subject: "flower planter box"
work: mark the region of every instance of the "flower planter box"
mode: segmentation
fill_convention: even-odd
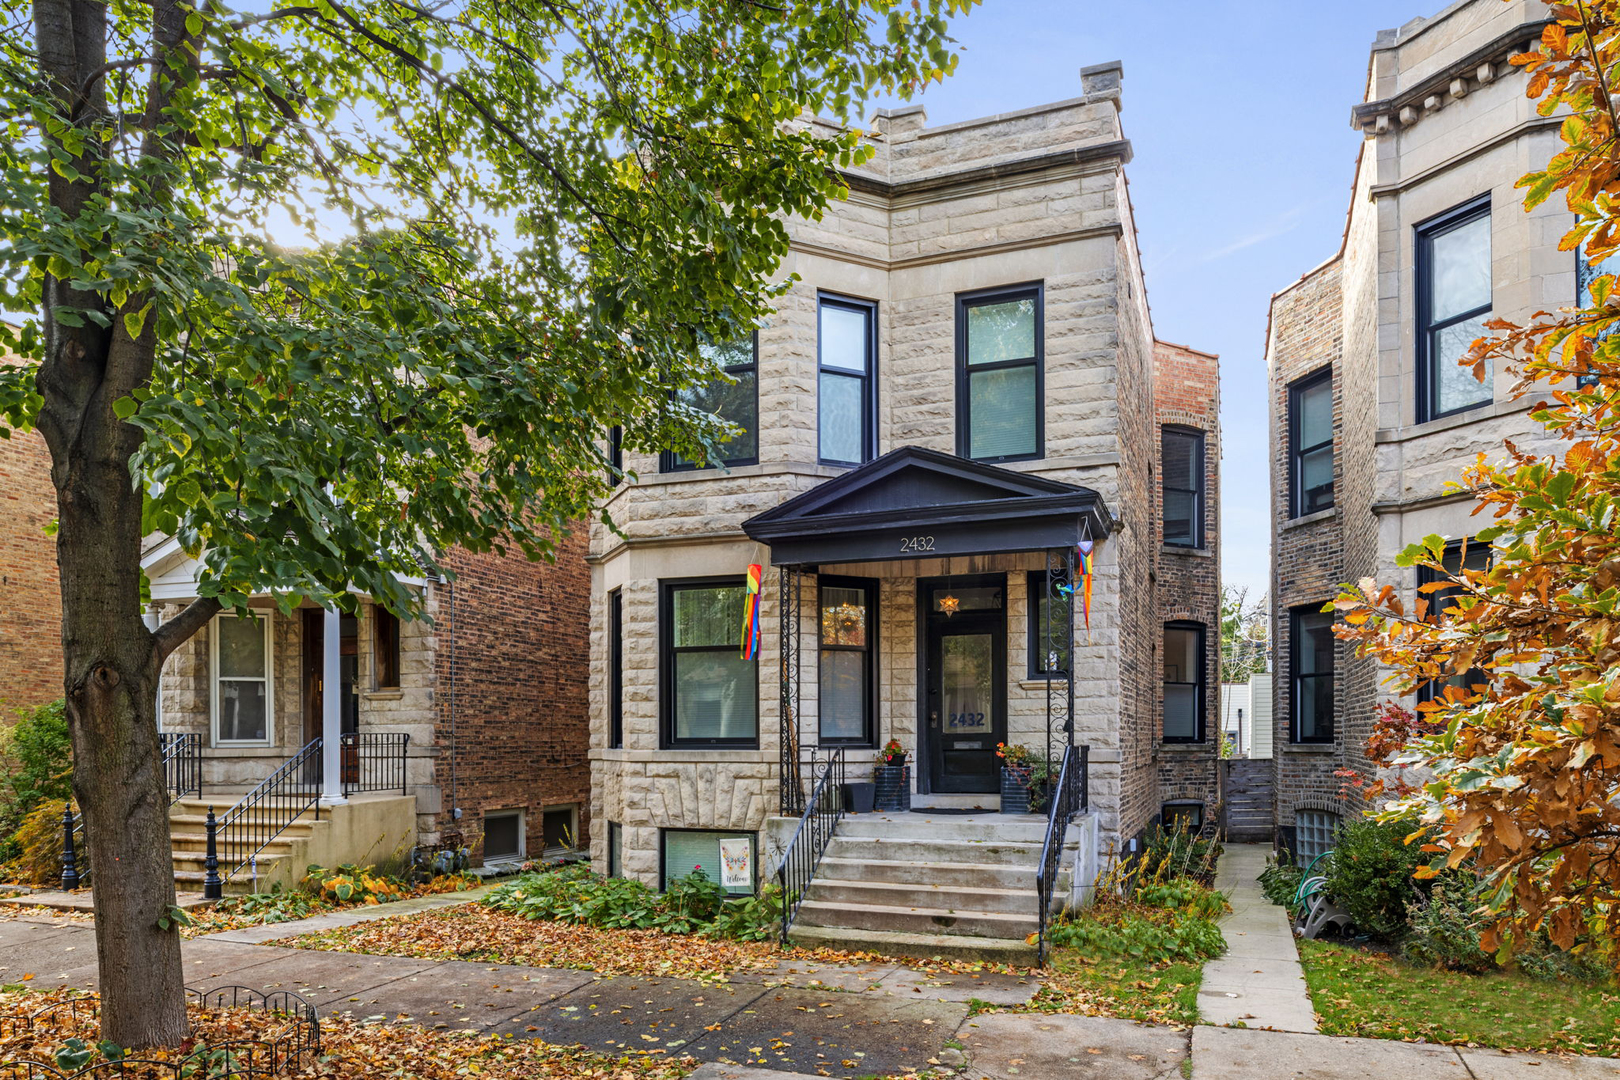
[[[1030,812],[1028,783],[1032,770],[1028,767],[1003,767],[1001,771],[1001,814],[1026,814]]]
[[[875,766],[874,771],[875,792],[874,797],[874,809],[879,812],[909,811],[911,807],[911,791],[909,767],[906,763],[886,766]]]

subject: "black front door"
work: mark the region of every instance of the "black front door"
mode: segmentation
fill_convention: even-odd
[[[924,696],[930,790],[937,793],[998,793],[1000,762],[994,751],[1007,735],[1005,578],[999,577],[940,579],[921,583],[927,631]]]

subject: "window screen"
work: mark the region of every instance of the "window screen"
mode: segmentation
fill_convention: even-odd
[[[608,825],[607,840],[607,876],[616,878],[622,876],[622,824],[611,821]]]
[[[1068,670],[1073,634],[1073,617],[1071,597],[1061,595],[1054,601],[1049,594],[1047,571],[1031,571],[1027,578],[1029,621],[1029,672],[1032,677],[1065,674]]]
[[[242,618],[222,615],[215,620],[215,670],[216,740],[223,743],[262,743],[268,741],[270,704],[267,653],[268,615]]]
[[[856,579],[822,578],[820,583],[819,730],[822,743],[871,744],[872,738],[873,665],[875,629],[875,583]]]
[[[869,303],[824,297],[819,301],[818,338],[819,372],[818,407],[820,461],[837,464],[859,464],[871,459],[875,445],[872,379],[875,356],[875,306]]]
[[[1485,571],[1491,566],[1492,550],[1490,543],[1457,541],[1447,545],[1442,558],[1444,576],[1426,567],[1418,567],[1419,600],[1426,603],[1426,618],[1433,623],[1448,619],[1448,609],[1453,608],[1462,597],[1469,595],[1461,586],[1452,585],[1429,592],[1422,591],[1424,586],[1460,577],[1462,570]],[[1442,680],[1434,680],[1418,689],[1419,701],[1443,699],[1443,687],[1454,686],[1465,689],[1488,682],[1486,672],[1476,667]]]
[[[754,833],[742,833],[678,830],[663,830],[663,880],[665,889],[675,879],[691,874],[699,866],[710,880],[719,882],[727,893],[739,895],[753,893],[756,876]]]
[[[515,811],[484,814],[484,857],[486,861],[519,858],[523,855],[522,838],[522,813]]]
[[[1332,613],[1302,607],[1291,612],[1292,735],[1295,742],[1331,742],[1334,737],[1334,690],[1335,642]]]
[[[400,622],[396,616],[379,605],[373,605],[374,629],[375,685],[379,688],[395,688],[400,686]]]

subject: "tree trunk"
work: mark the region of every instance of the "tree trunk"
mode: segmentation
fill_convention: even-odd
[[[74,791],[85,819],[92,873],[103,1036],[124,1048],[178,1045],[188,1033],[178,931],[157,925],[175,901],[166,787],[162,775],[154,705],[159,665],[176,634],[153,635],[140,620],[141,491],[132,483],[128,462],[140,443],[140,431],[115,417],[113,403],[150,379],[156,348],[154,318],[138,340],[128,337],[125,321],[104,296],[46,276],[43,286],[44,356],[37,382],[43,401],[38,427],[50,450],[59,517],[58,550],[67,713],[74,755]],[[106,4],[94,0],[34,0],[35,33],[42,73],[67,121],[90,130],[108,122],[103,74],[108,32]],[[74,179],[51,173],[50,204],[72,222],[101,194],[100,138],[92,132]],[[176,38],[172,4],[154,4],[154,30],[166,43]],[[101,313],[76,327],[55,317],[58,306]]]

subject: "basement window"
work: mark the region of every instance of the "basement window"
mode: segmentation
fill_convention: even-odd
[[[493,862],[518,861],[523,858],[525,845],[524,811],[517,809],[484,813],[484,863],[488,865]]]
[[[663,829],[661,833],[661,888],[667,889],[670,883],[700,868],[710,881],[718,882],[728,895],[746,895],[755,892],[757,849],[756,834],[676,829]]]
[[[1303,865],[1333,849],[1340,819],[1338,815],[1328,811],[1305,809],[1296,811],[1294,854],[1296,863]]]
[[[577,848],[577,807],[570,805],[561,807],[546,808],[543,812],[542,830],[543,834],[543,857],[547,859],[561,858]]]

